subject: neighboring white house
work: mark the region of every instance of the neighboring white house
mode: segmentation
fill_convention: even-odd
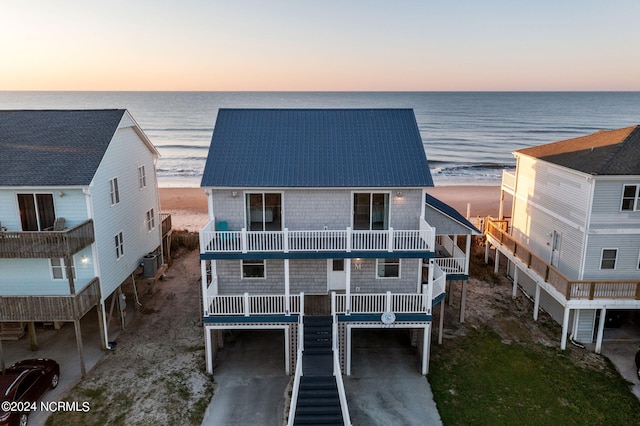
[[[212,374],[216,347],[222,344],[223,330],[243,328],[280,329],[285,333],[285,371],[290,374],[296,369],[290,421],[303,415],[297,396],[308,376],[325,376],[341,390],[341,370],[350,373],[352,331],[371,328],[409,328],[422,356],[421,372],[427,372],[433,306],[444,298],[446,270],[458,279],[467,279],[470,234],[479,232],[451,208],[433,198],[427,199],[427,189],[433,185],[423,145],[412,109],[221,109],[218,114],[201,186],[208,196],[210,222],[200,233],[203,300],[207,369]],[[339,395],[342,407],[326,407],[324,421],[349,421],[343,393]],[[449,225],[448,230],[436,240],[436,230],[429,224],[429,217]],[[436,253],[457,256],[437,263]],[[457,234],[466,235],[460,241],[463,251],[457,245]]]
[[[131,116],[126,110],[18,110],[0,112],[0,322],[28,322],[32,346],[36,338],[32,322],[74,321],[83,375],[85,371],[79,320],[94,306],[98,308],[103,347],[108,347],[104,303],[138,267],[145,255],[161,249],[162,225],[159,208],[156,175],[157,151]]]
[[[489,221],[486,230],[488,240],[496,249],[496,271],[501,254],[509,260],[509,273],[514,277],[514,296],[518,285],[535,300],[534,317],[538,316],[538,308],[542,308],[562,325],[561,347],[565,349],[567,337],[584,344],[596,341],[595,350],[600,352],[607,311],[636,310],[640,308],[640,125],[616,130],[602,131],[586,136],[516,151],[516,174],[503,173],[502,191],[513,196],[511,219],[504,221]]]

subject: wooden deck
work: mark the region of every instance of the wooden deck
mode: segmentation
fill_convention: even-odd
[[[93,222],[92,220],[88,220],[78,225],[65,231],[22,231],[0,232],[0,258],[26,259],[27,258],[66,258],[76,253],[91,244],[95,241]]]
[[[4,296],[0,297],[0,321],[14,322],[21,321],[69,321],[78,320],[84,316],[89,310],[99,302],[100,298],[100,291],[99,280],[96,276],[78,295],[42,296]]]
[[[546,282],[550,284],[568,300],[573,299],[631,299],[640,300],[640,281],[596,280],[571,280],[565,277],[562,273],[533,253],[507,233],[508,222],[503,220],[494,220],[487,217],[484,222],[484,232],[491,243],[509,251],[509,253],[525,264],[527,268],[533,271]]]

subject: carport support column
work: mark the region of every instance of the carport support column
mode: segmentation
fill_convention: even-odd
[[[205,339],[206,369],[207,373],[213,375],[213,352],[212,348],[211,329],[205,325],[204,328]]]
[[[429,360],[430,346],[431,324],[426,324],[424,331],[423,341],[422,356],[422,363],[421,374],[426,375],[429,370]]]
[[[81,376],[84,378],[86,375],[86,371],[84,355],[82,339],[81,331],[80,320],[74,320],[74,325],[76,337],[77,347],[79,355],[80,360]]]
[[[570,314],[570,308],[566,307],[564,309],[564,313],[562,327],[561,348],[561,350],[565,350],[566,348],[568,329],[569,320]]]
[[[514,267],[513,287],[512,290],[512,298],[516,298],[517,296],[518,277],[519,269],[517,265],[518,264],[513,263]]]
[[[600,316],[599,321],[596,341],[595,352],[599,354],[601,351],[603,337],[603,333],[606,320],[606,313],[607,309],[606,308],[602,308],[600,312]]]
[[[495,252],[495,258],[494,269],[494,273],[496,273],[497,275],[499,268],[499,257],[500,253],[498,247],[496,247]]]
[[[540,285],[536,282],[535,296],[534,301],[534,307],[533,316],[534,322],[538,320],[539,311],[540,297]]]
[[[460,314],[460,318],[459,316],[460,323],[464,323],[465,318],[466,302],[466,298],[467,292],[466,288],[468,280],[463,280],[462,282],[461,291],[461,295]]]
[[[106,324],[105,313],[104,302],[100,296],[100,300],[97,304],[96,307],[98,319],[98,324],[100,333],[101,343],[101,350],[105,350],[110,349],[108,342],[107,331],[105,326]]]
[[[38,349],[37,339],[35,327],[35,323],[33,321],[28,323],[28,331],[30,346],[30,350],[33,351],[37,351]]]

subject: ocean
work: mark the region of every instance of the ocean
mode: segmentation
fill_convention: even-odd
[[[199,187],[218,108],[410,108],[414,110],[433,176],[435,185],[479,184],[500,184],[502,169],[512,170],[516,166],[512,151],[527,147],[585,135],[599,130],[620,128],[640,123],[640,92],[24,92],[0,92],[0,109],[96,109],[127,108],[162,155],[157,164],[160,187]]]

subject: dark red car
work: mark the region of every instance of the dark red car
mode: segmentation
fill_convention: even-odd
[[[38,401],[47,390],[55,388],[59,383],[60,368],[56,361],[49,359],[27,359],[16,363],[6,369],[4,373],[0,375],[0,425],[15,425],[26,426],[30,412],[39,410]]]

